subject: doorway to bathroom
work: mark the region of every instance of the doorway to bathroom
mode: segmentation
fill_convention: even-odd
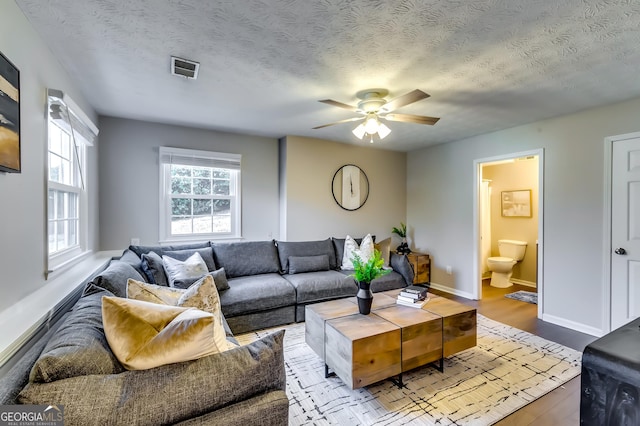
[[[498,286],[507,293],[522,290],[537,294],[537,304],[538,318],[542,318],[543,306],[543,184],[543,149],[474,160],[474,233],[475,237],[474,274],[478,279],[473,294],[479,301],[483,296],[483,291],[493,290]],[[525,248],[523,254],[518,245]],[[511,288],[502,288],[513,284]]]

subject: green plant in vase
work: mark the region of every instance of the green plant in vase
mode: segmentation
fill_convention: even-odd
[[[374,250],[374,255],[368,261],[364,262],[360,255],[354,254],[352,261],[354,268],[353,276],[357,282],[359,288],[356,296],[358,302],[359,312],[366,315],[370,313],[373,299],[373,294],[370,289],[371,281],[389,273],[390,271],[383,268],[384,261],[379,250]]]
[[[411,253],[410,249],[407,242],[407,225],[401,222],[400,228],[396,227],[392,227],[392,233],[398,235],[401,239],[401,243],[396,249],[397,254],[406,254]]]

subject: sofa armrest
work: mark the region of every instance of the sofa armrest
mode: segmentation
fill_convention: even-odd
[[[405,255],[398,254],[394,252],[390,252],[390,265],[393,269],[395,271],[402,275],[407,284],[408,285],[412,285],[414,278],[414,273],[413,268]]]
[[[52,401],[65,406],[65,424],[72,425],[99,424],[111,424],[115,418],[123,424],[174,424],[271,391],[286,390],[286,378],[284,366],[283,345],[284,329],[249,344],[193,361],[171,364],[147,370],[129,371],[117,374],[80,376],[48,383],[29,383],[18,396],[18,402],[25,404],[48,404]]]

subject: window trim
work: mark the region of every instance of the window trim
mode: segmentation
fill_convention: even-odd
[[[167,147],[160,147],[159,152],[159,243],[187,242],[196,241],[242,239],[241,219],[242,215],[241,178],[241,155],[219,152]],[[210,233],[179,235],[171,235],[171,197],[167,189],[170,182],[169,168],[172,156],[179,159],[175,164],[194,165],[199,165],[207,167],[229,169],[234,175],[230,183],[236,195],[221,195],[213,198],[226,199],[231,199],[231,231],[227,233]]]
[[[44,216],[46,233],[45,238],[45,250],[46,256],[45,279],[49,279],[52,275],[56,276],[79,262],[92,252],[89,248],[89,209],[88,204],[89,200],[87,176],[88,168],[87,162],[88,158],[87,147],[92,146],[98,132],[97,128],[71,98],[59,90],[48,89],[46,103],[47,114],[45,123],[46,127],[45,161],[46,177],[46,207]],[[53,253],[49,253],[49,226],[50,222],[49,213],[49,190],[69,192],[78,194],[78,211],[77,244]],[[49,180],[50,176],[50,163],[49,165],[51,126],[56,126],[69,137],[71,165],[74,178],[72,185]]]

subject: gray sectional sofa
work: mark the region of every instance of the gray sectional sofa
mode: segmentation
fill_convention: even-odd
[[[218,287],[228,340],[235,341],[233,334],[304,320],[304,305],[354,295],[358,289],[349,271],[340,270],[344,240],[328,239],[320,241],[296,242],[268,241],[224,243],[206,243],[172,246],[130,246],[120,258],[112,260],[107,268],[89,281],[83,294],[69,313],[31,347],[0,381],[0,404],[64,404],[66,425],[114,424],[158,425],[163,424],[278,425],[287,424],[289,404],[286,392],[283,346],[284,331],[273,333],[250,344],[192,361],[177,363],[140,371],[126,371],[112,353],[106,339],[102,323],[101,305],[102,295],[126,297],[126,283],[129,278],[166,285],[168,279],[157,262],[164,253],[178,259],[185,259],[196,251],[201,254]],[[392,272],[371,284],[374,292],[403,287],[413,280],[413,271],[404,256],[391,254]],[[191,283],[174,281],[174,287],[188,287]]]
[[[312,303],[352,296],[357,293],[357,286],[351,271],[341,269],[345,239],[329,238],[324,240],[295,242],[277,241],[253,241],[226,243],[207,243],[172,246],[130,246],[121,259],[137,268],[141,264],[148,281],[163,285],[163,272],[161,266],[154,267],[150,254],[176,256],[177,251],[184,257],[197,250],[206,258],[206,250],[211,250],[212,259],[205,260],[211,270],[223,268],[229,288],[223,289],[219,287],[222,309],[232,331],[237,334],[257,329],[304,321],[305,306]],[[392,252],[390,256],[390,265],[393,269],[390,273],[373,281],[371,287],[373,292],[385,291],[404,287],[413,281],[413,270],[406,257]]]

